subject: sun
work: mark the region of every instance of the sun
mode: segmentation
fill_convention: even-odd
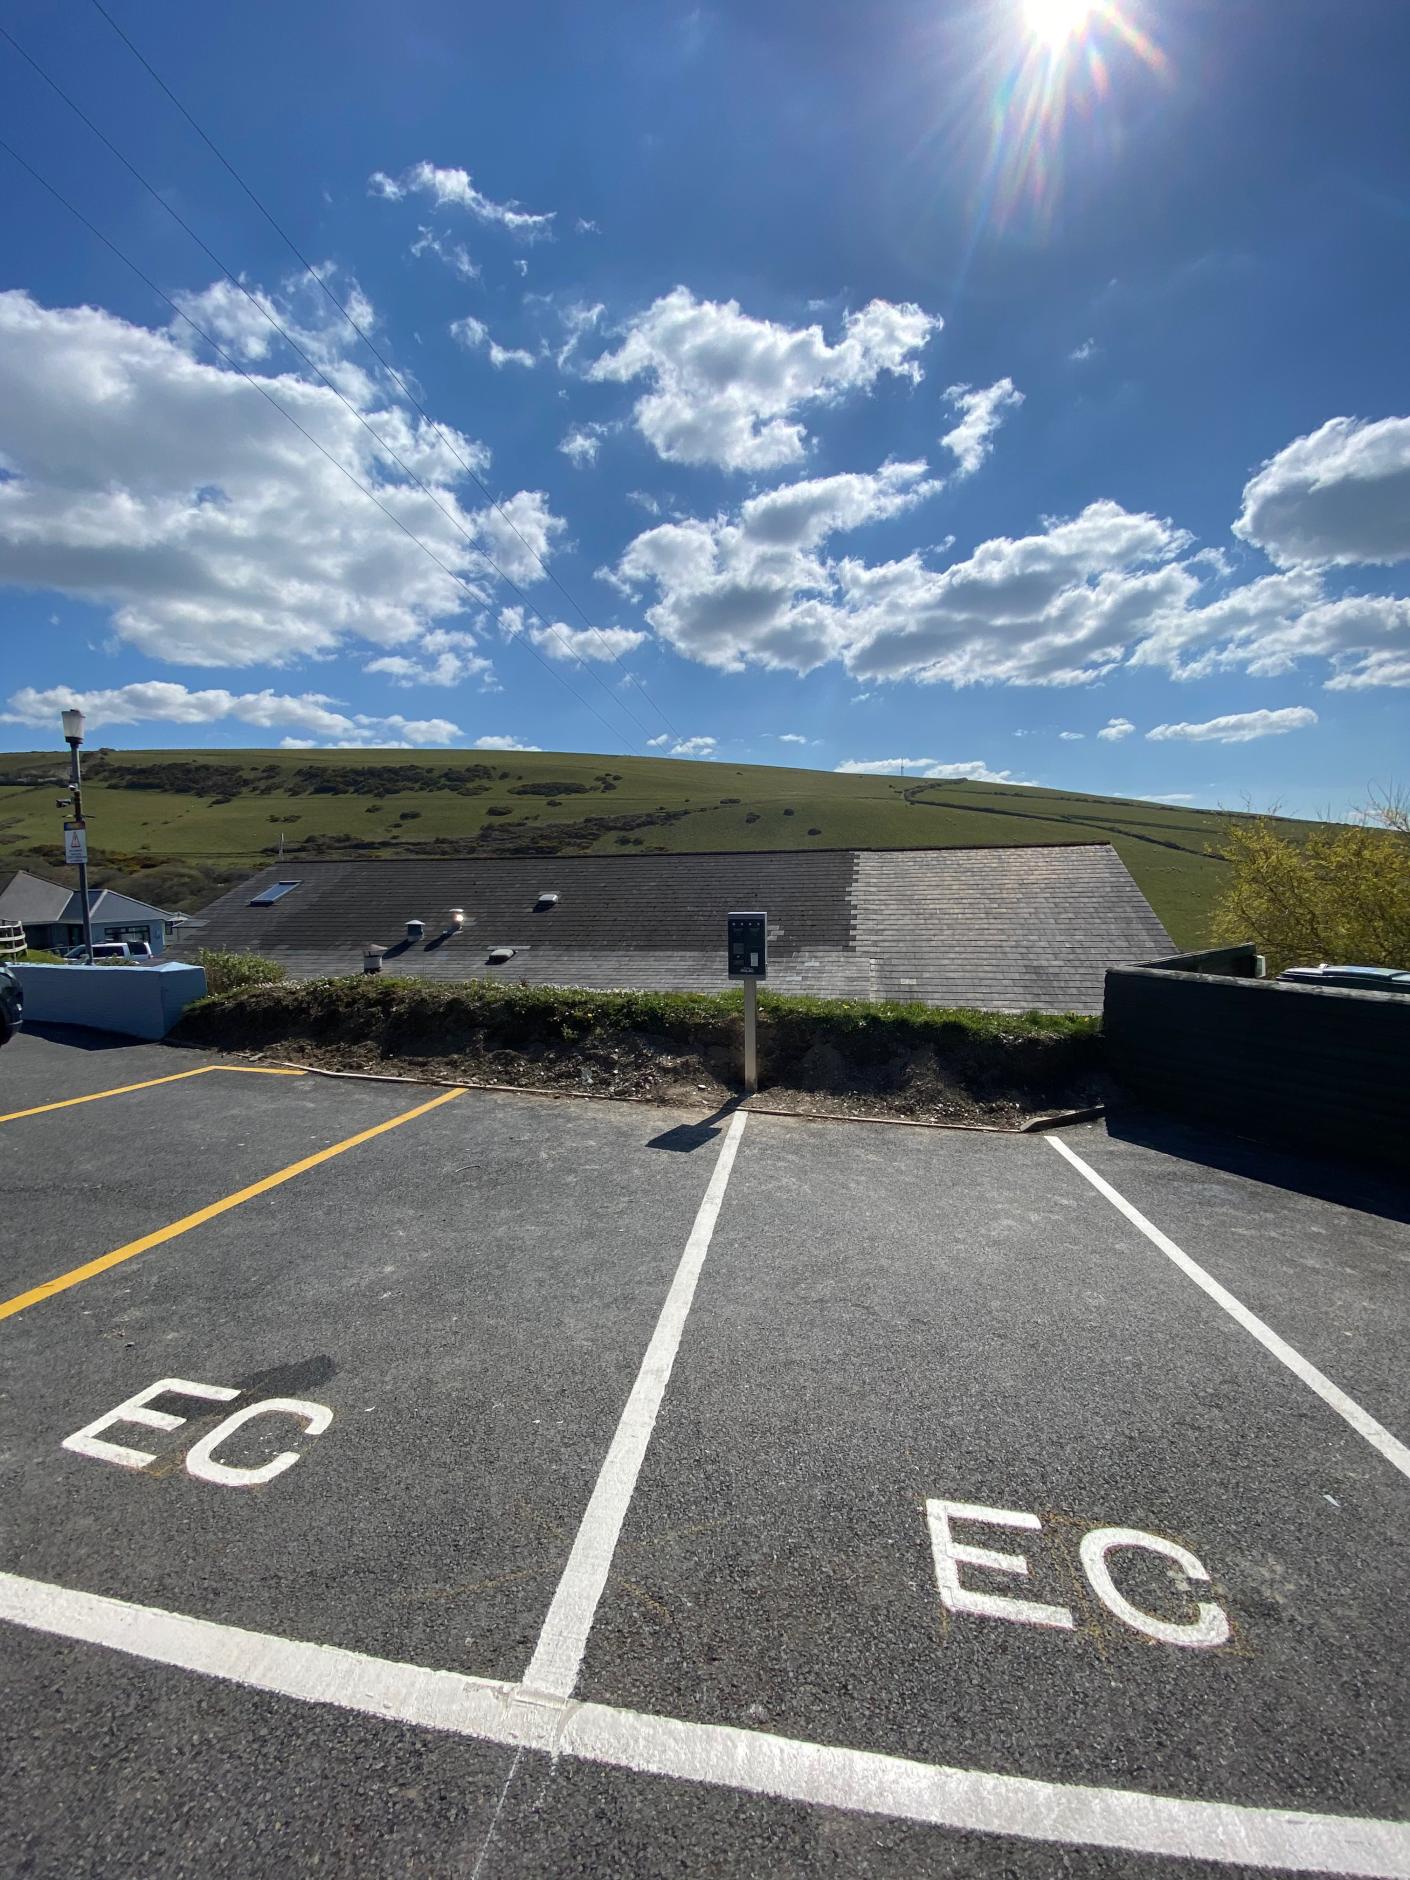
[[[1092,0],[1023,0],[1023,12],[1028,30],[1037,39],[1053,49],[1059,48],[1081,32],[1095,8]]]

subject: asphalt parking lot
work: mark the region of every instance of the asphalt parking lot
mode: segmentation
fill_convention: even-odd
[[[152,1045],[95,1048],[24,1034],[0,1055],[0,1507],[0,1649],[8,1698],[0,1867],[24,1875],[329,1873],[1142,1875],[1295,1872],[1410,1876],[1410,1645],[1403,1546],[1410,1481],[1410,1188],[1154,1123],[1086,1124],[1047,1138],[870,1126],[267,1074]]]

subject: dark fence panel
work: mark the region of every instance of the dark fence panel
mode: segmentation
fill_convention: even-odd
[[[1154,1106],[1281,1145],[1370,1161],[1410,1175],[1410,998],[1394,994],[1318,988],[1238,976],[1237,965],[1217,975],[1162,966],[1112,969],[1105,976],[1104,1031],[1111,1070],[1129,1093]]]

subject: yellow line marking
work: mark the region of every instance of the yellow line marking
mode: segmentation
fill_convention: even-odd
[[[294,1178],[300,1174],[464,1095],[464,1089],[454,1089],[307,1157],[193,1213],[0,1304],[0,1319],[6,1318],[148,1250],[169,1241]]]
[[[107,1090],[58,1101],[11,1113],[0,1115],[0,1124],[83,1104],[121,1094],[125,1094],[195,1077],[214,1071],[220,1071],[279,1076],[301,1076],[307,1074],[303,1070],[253,1066],[207,1065],[198,1068]]]
[[[108,1090],[54,1102],[0,1116],[0,1124],[87,1103],[111,1096],[128,1093],[206,1074],[219,1067],[207,1065],[195,1069]]]
[[[303,1068],[273,1067],[254,1065],[215,1065],[206,1068],[241,1074],[267,1075],[278,1077],[300,1077],[307,1074]]]

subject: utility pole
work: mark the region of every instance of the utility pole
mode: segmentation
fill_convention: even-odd
[[[65,824],[65,862],[77,864],[85,951],[88,964],[94,964],[92,932],[87,873],[87,833],[82,811],[80,747],[83,741],[85,720],[82,710],[71,708],[61,712],[63,733],[71,751],[70,789],[72,802],[70,819]]]

